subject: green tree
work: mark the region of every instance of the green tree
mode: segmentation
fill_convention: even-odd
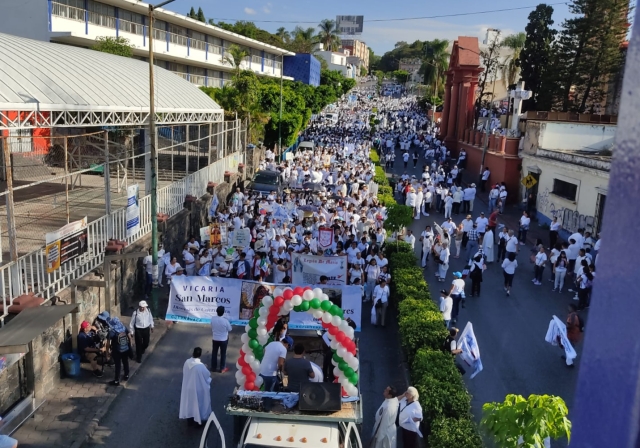
[[[627,35],[629,0],[573,0],[568,9],[577,16],[565,20],[558,41],[555,70],[560,74],[557,85],[559,91],[554,104],[564,111],[572,110],[583,113],[587,110],[593,110],[601,104],[611,78],[618,74],[622,66],[623,56],[620,48]]]
[[[449,40],[442,40],[436,39],[425,43],[425,55],[421,69],[424,79],[424,83],[432,88],[432,95],[438,95],[440,88],[444,86],[445,80],[445,73],[448,69],[450,55],[447,50],[449,45]]]
[[[292,39],[288,47],[289,50],[298,53],[313,53],[313,47],[316,41],[315,30],[312,26],[304,29],[296,25],[292,33]]]
[[[194,19],[197,19],[197,15],[193,6],[190,9],[189,14],[188,12],[187,17]]]
[[[395,78],[398,83],[402,84],[406,83],[409,77],[409,73],[405,70],[397,70],[393,72],[393,74]]]
[[[522,32],[521,32],[507,36],[502,42],[502,46],[512,50],[512,54],[506,57],[502,67],[502,78],[504,86],[507,87],[516,83],[518,79],[520,55],[525,43],[527,35]]]
[[[396,232],[397,235],[405,228],[411,225],[413,221],[413,211],[412,207],[399,204],[391,204],[387,210],[387,217],[385,220],[385,228],[392,232]]]
[[[368,72],[367,68],[364,66],[362,66],[360,70],[360,72],[359,76],[363,77],[366,76],[367,76]]]
[[[206,19],[203,11],[201,7],[199,7],[195,18],[199,21],[205,23],[206,21]]]
[[[285,27],[281,27],[277,29],[276,34],[282,41],[282,42],[286,44],[287,42],[288,44],[291,39],[291,34],[287,31]]]
[[[368,68],[370,73],[374,73],[378,68],[378,66],[380,62],[381,56],[375,55],[374,51],[370,48],[368,48],[369,54],[369,66]]]
[[[481,106],[486,97],[492,94],[487,91],[487,84],[491,82],[495,82],[500,64],[499,57],[501,48],[500,31],[497,31],[495,36],[486,49],[480,51],[480,57],[484,67],[484,71],[481,73],[478,86],[479,92],[476,99],[475,106],[475,121],[474,126],[476,128]]]
[[[94,50],[126,57],[133,57],[133,47],[128,39],[123,37],[117,37],[101,36],[96,39],[97,43],[91,48]]]
[[[224,51],[226,52],[221,59],[221,63],[228,63],[234,67],[234,78],[240,74],[241,70],[241,62],[246,59],[249,55],[247,50],[239,46],[234,44]]]
[[[571,421],[567,418],[568,408],[562,398],[555,396],[532,394],[526,399],[520,395],[509,394],[502,403],[493,402],[484,404],[481,425],[493,438],[499,448],[544,448],[544,439],[548,437],[554,439],[565,437],[570,441],[571,429]]]
[[[528,16],[529,21],[526,27],[526,39],[518,61],[521,72],[521,78],[525,83],[525,89],[533,91],[532,98],[524,103],[523,110],[537,110],[537,104],[541,106],[540,110],[550,110],[550,96],[542,90],[543,79],[549,76],[550,66],[552,55],[552,47],[557,31],[551,27],[555,23],[552,19],[553,7],[545,4],[540,4]]]
[[[318,26],[319,30],[320,30],[317,36],[317,41],[323,44],[326,51],[337,51],[341,44],[341,42],[335,20],[323,19]]]

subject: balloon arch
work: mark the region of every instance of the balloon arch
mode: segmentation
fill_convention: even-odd
[[[280,316],[288,315],[291,311],[308,312],[321,321],[321,326],[328,331],[332,353],[333,374],[337,377],[345,392],[350,396],[357,396],[358,370],[359,362],[356,356],[356,345],[354,341],[354,330],[343,317],[343,310],[331,302],[326,294],[319,288],[304,287],[288,288],[275,288],[273,295],[264,297],[259,308],[254,311],[254,315],[249,321],[241,338],[243,345],[240,351],[240,356],[236,365],[238,369],[235,376],[241,390],[259,390],[264,380],[258,375],[264,354],[264,348],[270,341],[269,333],[273,328]]]

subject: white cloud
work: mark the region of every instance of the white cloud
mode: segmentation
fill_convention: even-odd
[[[271,4],[269,2],[268,4],[262,7],[262,11],[266,14],[269,14],[271,11],[270,6],[271,8]]]
[[[257,13],[256,10],[253,9],[248,7],[245,7],[244,10],[245,13],[249,15],[255,15]]]

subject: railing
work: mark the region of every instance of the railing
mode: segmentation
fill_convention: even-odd
[[[189,44],[190,48],[206,51],[207,46],[206,42],[201,40],[190,38],[189,40]]]
[[[220,56],[221,54],[222,56],[222,47],[214,44],[209,44],[208,47],[208,52],[211,54]]]
[[[168,31],[169,41],[169,42],[178,45],[183,46],[187,46],[188,37],[185,35],[181,35],[169,32]]]
[[[273,67],[273,62],[275,61],[271,60],[273,59],[265,58],[265,66],[268,67]]]
[[[101,14],[93,12],[89,12],[89,22],[96,25],[108,28],[116,29],[116,18],[112,16],[108,16]]]
[[[282,66],[282,63],[278,61],[277,62],[276,60],[275,65],[276,70],[281,70]]]
[[[119,19],[119,30],[125,32],[138,35],[146,35],[145,29],[146,27],[142,24]]]
[[[205,77],[200,75],[193,75],[193,74],[189,76],[189,81],[193,84],[200,86],[205,86]]]
[[[252,63],[254,64],[258,64],[262,65],[262,57],[260,56],[253,55],[251,58]]]
[[[184,78],[185,80],[189,80],[189,74],[181,72],[176,72],[175,70],[173,73]]]
[[[78,8],[54,2],[52,5],[52,15],[65,18],[85,22],[85,10],[81,8]]]
[[[47,273],[45,250],[42,248],[21,257],[15,262],[0,267],[0,303],[4,306],[0,317],[1,323],[8,314],[8,308],[16,297],[32,292],[46,300],[50,299],[57,293],[71,284],[71,280],[79,278],[101,266],[104,260],[105,248],[110,238],[124,240],[131,244],[151,232],[151,196],[145,196],[140,201],[140,230],[134,235],[126,237],[126,209],[122,208],[89,223],[87,227],[87,252],[81,256],[68,262],[52,273]],[[158,190],[158,212],[174,216],[182,210],[185,196],[189,194],[199,198],[206,193],[207,183],[213,180],[222,182],[224,172],[228,170],[236,170],[239,163],[243,162],[243,153],[236,152],[178,181]]]

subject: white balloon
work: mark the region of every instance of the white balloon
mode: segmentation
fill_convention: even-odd
[[[266,328],[262,327],[260,327],[257,329],[257,333],[259,336],[263,336],[267,334],[267,332]]]
[[[280,287],[276,287],[273,292],[273,296],[276,297],[282,296],[283,292],[283,289]]]
[[[244,358],[247,363],[250,364],[256,359],[254,355],[252,354],[246,354]]]
[[[283,309],[287,312],[289,312],[293,309],[294,305],[290,302],[292,301],[285,301],[283,305]]]
[[[248,343],[250,338],[249,338],[248,334],[244,333],[241,336],[241,340],[243,344],[244,344]]]
[[[243,391],[245,390],[244,386],[244,382],[240,385],[239,390]]]
[[[350,385],[345,389],[348,395],[352,397],[358,396],[358,390],[356,386],[352,385]]]
[[[316,309],[318,310],[314,310],[313,313],[314,318],[319,319],[323,316],[324,312],[320,309]]]
[[[333,374],[335,377],[339,377],[341,373],[340,369],[336,366],[333,370]]]
[[[342,386],[346,388],[350,383],[348,378],[344,376],[340,376],[339,381]]]
[[[326,312],[325,311],[322,315],[322,321],[325,323],[329,323],[332,321],[332,317],[333,317],[330,313]]]
[[[250,353],[252,353],[252,351],[248,344],[243,344],[242,349],[242,350],[245,354]]]
[[[330,346],[333,350],[337,350],[339,345],[339,344],[335,339],[331,339]],[[333,338],[332,336],[329,337]]]
[[[351,328],[346,320],[342,320],[342,321],[340,324],[340,329],[341,331],[346,333],[347,329],[350,328]]]
[[[309,301],[316,297],[314,295],[314,294],[312,290],[308,290],[303,293],[303,298],[305,301]]]
[[[331,320],[331,324],[337,327],[339,327],[340,324],[342,320],[339,316],[332,316]]]
[[[240,362],[236,362],[236,369],[237,367],[238,371],[241,371],[242,370],[242,366],[238,363]]]
[[[262,377],[258,375],[255,380],[254,383],[256,386],[260,387],[263,383],[263,379]]]
[[[354,329],[352,327],[348,326],[347,325],[347,329],[344,331],[345,333],[349,338],[349,339],[353,340],[355,333]]]
[[[359,362],[358,358],[354,357],[352,365],[349,366],[355,370],[353,371],[357,371],[359,367]]]
[[[259,327],[265,327],[267,323],[267,318],[262,316],[258,318],[257,321]]]
[[[303,299],[302,297],[298,295],[294,295],[291,300],[294,306],[298,306],[302,303]]]
[[[329,296],[327,294],[323,293],[318,297],[323,301],[325,300],[329,300]]]
[[[334,366],[337,366],[338,365],[338,361],[337,363],[332,357],[331,362]]]
[[[245,327],[245,332],[248,333],[251,329],[251,327],[247,324]]]
[[[267,307],[270,307],[272,304],[273,306],[273,298],[270,296],[265,296],[262,300],[262,304]]]
[[[235,377],[236,379],[240,379],[243,375],[244,376],[242,372],[240,371],[236,371],[235,373]]]
[[[268,315],[269,311],[266,307],[261,307],[259,310],[259,315],[262,319],[262,317],[266,317]],[[266,318],[265,320],[265,325],[266,323]]]
[[[268,334],[265,333],[265,335],[258,335],[257,339],[260,344],[260,345],[264,346],[268,340]],[[265,331],[266,333],[266,330]]]
[[[312,290],[314,295],[314,297],[321,298],[319,299],[324,300],[323,297],[324,296],[325,296],[321,288],[316,288]]]
[[[345,355],[349,352],[344,347],[340,345],[340,346],[337,350],[338,355],[339,357],[344,359]]]
[[[255,372],[259,371],[261,365],[259,361],[255,360],[254,361],[250,363],[250,365],[253,371]]]
[[[343,359],[348,365],[350,362],[350,360],[354,359],[354,357],[351,353],[347,352]]]

